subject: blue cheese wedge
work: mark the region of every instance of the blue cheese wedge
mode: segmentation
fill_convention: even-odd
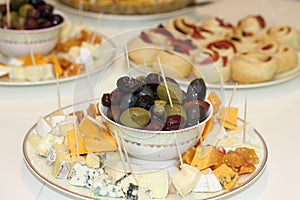
[[[116,185],[115,182],[108,180],[101,180],[103,181],[96,180],[93,185],[91,190],[92,192],[95,197],[103,197],[120,198],[125,198],[125,195],[121,188],[121,187]]]
[[[50,165],[55,162],[57,155],[57,154],[62,153],[68,153],[69,151],[69,149],[67,145],[63,144],[53,144],[53,146],[51,147],[47,156],[47,163]]]
[[[72,185],[90,188],[92,188],[93,184],[95,180],[102,180],[107,179],[107,177],[104,173],[103,169],[94,169],[87,166],[83,163],[78,162],[73,165],[70,175],[70,184]]]
[[[52,175],[56,178],[61,179],[67,179],[71,169],[71,166],[70,157],[69,153],[63,152],[57,152],[56,154],[56,158],[54,163],[52,171]]]

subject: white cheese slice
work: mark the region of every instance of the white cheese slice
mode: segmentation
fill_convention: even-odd
[[[25,72],[24,67],[20,66],[16,67],[15,66],[11,66],[10,69],[9,78],[16,81],[23,81],[27,80],[25,78]]]
[[[53,129],[53,127],[49,121],[43,117],[42,118],[41,116],[37,122],[36,127],[36,131],[39,136],[43,137],[48,133],[50,133]]]
[[[195,187],[194,186],[193,192],[215,192],[220,191],[222,190],[222,186],[219,181],[215,176],[210,168],[201,173],[201,175],[198,182]]]
[[[65,121],[67,116],[62,114],[53,114],[55,115],[50,115],[49,118],[49,122],[53,125],[51,126],[55,127],[64,121]]]
[[[42,137],[38,145],[36,150],[37,154],[43,156],[47,157],[51,148],[53,144],[63,144],[64,140],[64,137],[56,136],[55,136],[51,134],[47,133],[44,137]]]
[[[160,170],[153,172],[138,174],[138,180],[139,186],[151,191],[153,199],[154,198],[162,199],[166,197],[168,193],[169,183],[169,178],[168,171],[165,169],[160,169]]]
[[[198,182],[201,174],[200,175],[200,171],[198,169],[187,164],[183,164],[180,171],[172,174],[171,176],[172,182],[178,193],[182,196],[184,196],[192,191]]]

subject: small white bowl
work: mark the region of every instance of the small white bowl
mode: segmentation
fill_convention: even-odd
[[[122,136],[124,140],[126,149],[128,153],[134,157],[145,160],[159,161],[177,159],[179,156],[177,148],[177,143],[181,154],[185,151],[190,147],[196,144],[200,137],[208,120],[212,117],[213,111],[212,105],[207,101],[210,105],[206,119],[200,123],[194,126],[174,131],[154,131],[142,130],[128,127],[119,124],[109,119],[106,115],[107,108],[100,103],[99,104],[99,110],[106,122],[105,122],[108,128],[112,133],[116,133]]]
[[[46,54],[50,53],[56,45],[59,40],[60,33],[65,21],[66,21],[66,17],[59,13],[63,18],[63,22],[55,26],[47,28],[32,30],[20,30],[4,29],[0,28],[0,52],[6,56],[11,57],[17,57],[24,56],[30,54],[30,50],[28,42],[30,42],[30,46],[33,52],[33,53]]]

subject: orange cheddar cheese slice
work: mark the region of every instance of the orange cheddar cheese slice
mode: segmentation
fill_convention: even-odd
[[[237,127],[238,112],[238,108],[236,107],[222,107],[220,113],[219,117],[224,127],[228,129],[233,130],[237,129],[238,125]]]
[[[213,146],[200,146],[196,148],[196,150],[195,154],[191,163],[191,166],[193,166],[199,169],[200,170],[202,170],[210,167],[219,165],[222,162],[223,158],[223,154],[222,154]]]
[[[213,108],[213,114],[214,114],[218,113],[221,103],[221,101],[217,94],[213,91],[211,91],[208,96],[208,98],[207,98],[210,103],[212,104]]]
[[[70,155],[73,156],[77,155],[78,154],[84,154],[88,153],[88,152],[84,144],[83,139],[79,130],[77,130],[77,132],[73,129],[68,131],[67,132],[67,139],[70,151]],[[75,132],[77,135],[76,137]]]

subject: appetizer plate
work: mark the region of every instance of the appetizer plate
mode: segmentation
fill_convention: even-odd
[[[223,88],[226,89],[231,89],[235,88],[235,87],[239,89],[244,89],[257,88],[271,86],[286,82],[293,79],[298,76],[300,75],[300,63],[299,65],[289,70],[275,75],[273,79],[269,81],[265,82],[248,84],[237,84],[237,87],[235,84],[235,82],[228,82],[224,83]],[[208,87],[211,88],[220,88],[223,87],[219,84],[212,84],[208,83]],[[300,57],[300,54],[298,54],[299,55]]]
[[[82,199],[96,199],[100,197],[92,196],[90,189],[82,187],[77,187],[70,184],[69,180],[57,179],[53,177],[52,173],[52,167],[47,164],[46,158],[37,155],[34,149],[29,143],[29,138],[31,134],[34,134],[36,127],[36,122],[29,130],[26,134],[23,141],[23,150],[24,160],[28,168],[41,182],[46,183],[49,187],[66,195]],[[249,186],[261,175],[263,171],[266,166],[268,155],[267,145],[262,136],[255,128],[248,126],[246,141],[254,145],[258,156],[261,161],[256,165],[256,169],[253,173],[246,175],[242,175],[236,185],[232,190],[228,191],[223,190],[219,192],[213,193],[190,193],[184,198],[178,195],[168,195],[166,199],[174,200],[187,199],[216,199],[223,198],[241,191]],[[136,159],[131,159],[132,162],[145,166],[157,168],[159,166],[165,166],[170,171],[176,169],[175,164],[179,162],[175,160],[174,161],[158,163],[158,162],[153,163],[149,163],[149,161],[145,161]],[[63,108],[64,113],[71,113],[75,111],[81,111],[87,108],[90,103],[96,103],[93,101],[86,101],[74,105],[74,106],[71,105]],[[211,137],[216,137],[216,129],[219,130],[218,127],[214,127],[210,133]],[[101,197],[100,199],[115,199],[113,198]],[[48,114],[50,115],[44,116],[46,120],[52,113]],[[239,123],[242,123],[241,119]]]
[[[176,16],[185,14],[189,12],[191,8],[187,7],[185,8],[184,8],[169,12],[156,14],[134,15],[127,15],[107,14],[101,14],[102,19],[119,20],[147,20],[162,19]],[[62,3],[57,0],[53,0],[54,5],[59,9],[60,9],[69,13],[78,15],[81,12],[77,9],[69,6]],[[82,10],[84,11],[81,11],[82,16],[91,18],[95,18],[98,19],[100,14],[95,12],[86,11]]]
[[[87,62],[86,65],[85,69],[80,72],[79,74],[72,76],[59,78],[59,82],[65,82],[74,80],[88,76],[96,73],[99,72],[104,69],[106,65],[110,60],[114,58],[116,49],[115,44],[107,37],[100,33],[98,33],[101,37],[103,40],[101,44],[97,47],[97,51],[100,55],[100,56],[96,58],[95,57],[91,63]],[[1,70],[2,72],[4,70],[0,68],[0,85],[5,86],[32,86],[41,85],[54,84],[56,83],[56,79],[37,81],[32,82],[28,81],[21,81],[23,82],[14,81],[9,78],[5,76],[1,78]],[[7,63],[10,58],[8,58],[0,54],[0,62],[5,63]],[[90,55],[87,59],[88,61],[89,59]]]

